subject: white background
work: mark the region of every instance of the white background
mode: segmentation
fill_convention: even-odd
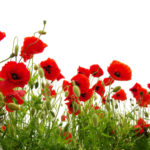
[[[122,87],[126,86],[130,88],[136,82],[141,83],[145,89],[150,80],[150,53],[149,55],[150,47],[150,1],[142,0],[97,0],[99,1],[93,0],[40,0],[0,0],[0,30],[6,32],[7,37],[2,41],[0,43],[0,60],[7,57],[11,51],[13,39],[16,35],[19,37],[19,46],[22,46],[24,37],[28,36],[32,36],[35,31],[42,29],[42,20],[47,20],[46,30],[48,35],[42,37],[42,40],[49,45],[48,46],[43,53],[35,56],[37,63],[48,58],[49,57],[55,59],[63,74],[68,80],[75,74],[79,65],[83,67],[89,68],[90,65],[98,63],[103,68],[104,72],[104,76],[108,76],[107,71],[107,66],[114,60],[118,60],[127,64],[131,67],[133,72],[132,81],[128,82],[122,82]]]

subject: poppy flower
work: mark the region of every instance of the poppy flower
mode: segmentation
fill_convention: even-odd
[[[103,81],[105,86],[107,86],[111,85],[114,81],[114,79],[110,76],[111,77],[104,78],[104,80]]]
[[[6,126],[4,125],[1,127],[3,132],[4,131],[6,130]]]
[[[110,65],[107,70],[108,70],[108,71],[112,78],[116,79],[114,80],[122,81],[126,81],[131,80],[132,72],[129,66],[121,62],[114,60]]]
[[[68,102],[64,104],[66,104],[68,109],[68,113],[71,114],[73,113],[73,102],[71,101]],[[74,114],[76,115],[80,114],[80,111],[78,107],[76,111]],[[76,102],[75,103],[78,105]]]
[[[101,108],[97,105],[95,106],[94,107],[95,110],[97,110]],[[93,109],[93,105],[92,103],[92,107]]]
[[[122,89],[121,89],[115,93],[112,97],[112,98],[116,100],[120,100],[123,101],[127,99],[127,97],[125,91]]]
[[[104,74],[102,68],[97,64],[93,64],[95,65],[91,65],[90,68],[90,73],[93,74],[91,75],[95,77],[99,77],[103,75]]]
[[[52,81],[58,78],[59,78],[60,74],[60,68],[59,70],[58,66],[54,60],[50,58],[49,58],[46,60],[41,62],[40,65],[43,69],[44,70],[45,78],[49,80],[53,80]]]
[[[79,66],[78,71],[77,69],[78,73],[79,74],[83,74],[89,78],[90,74],[90,70]]]
[[[57,78],[57,81],[62,80],[60,79],[66,78],[60,73]]]
[[[74,81],[76,85],[80,88],[81,93],[84,92],[85,92],[89,89],[90,83],[89,82],[89,78],[86,76],[82,74],[78,74],[72,78],[71,81]]]
[[[40,39],[33,36],[31,37],[27,37],[24,39],[23,46],[21,48],[21,52],[20,56],[23,57],[24,61],[26,62],[27,60],[32,58],[34,54],[37,54],[43,52],[44,50],[47,46],[47,44],[43,43]]]
[[[61,119],[62,122],[66,120],[67,118],[67,116],[63,115],[62,114]]]
[[[0,88],[2,92],[5,91],[5,93],[8,89],[12,89],[16,87],[21,87],[23,88],[28,82],[30,78],[30,73],[26,66],[24,65],[26,64],[20,63],[16,63],[15,61],[11,61],[9,62],[3,66],[1,71],[0,72],[0,77],[5,80],[1,81],[0,82]]]
[[[84,92],[80,94],[79,100],[84,102],[88,100],[92,97],[93,93],[93,89],[89,89],[89,90],[86,91],[88,92]]]
[[[0,41],[4,39],[6,36],[5,32],[1,32],[0,30]]]
[[[150,90],[150,83],[148,83],[147,86]]]
[[[72,136],[70,132],[64,132],[65,141],[66,139],[68,141],[67,144],[71,142],[71,140]]]
[[[140,90],[142,87],[139,83],[136,83],[133,87],[129,89],[132,93],[135,98],[139,96]]]
[[[26,91],[22,90],[14,91],[13,89],[9,94],[5,95],[6,100],[5,101],[6,105],[6,109],[8,112],[12,112],[14,111],[10,109],[7,104],[9,103],[13,103],[13,99],[15,99],[17,102],[17,104],[21,105],[25,102],[24,101],[21,97],[25,97],[24,96],[26,93]]]
[[[63,83],[62,87],[64,91],[68,90],[70,88],[68,87],[72,85],[72,84],[66,80],[64,80]]]
[[[101,80],[100,80],[91,88],[94,90],[96,90],[94,91],[102,97],[104,96],[105,90],[105,86]]]
[[[106,95],[102,97],[102,103],[105,104],[106,104],[107,101],[108,103],[107,99],[107,95]]]

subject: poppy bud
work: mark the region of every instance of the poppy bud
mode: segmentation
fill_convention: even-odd
[[[55,116],[55,115],[53,111],[50,111],[51,114],[54,118]]]
[[[117,87],[113,88],[113,92],[116,92],[120,90],[121,88],[121,86],[115,86]]]
[[[78,86],[74,85],[73,87],[73,91],[76,96],[79,97],[80,97],[80,90]]]
[[[44,90],[45,86],[43,82],[42,81],[41,85]]]
[[[30,112],[31,116],[34,116],[35,112],[35,108],[33,107]]]
[[[46,100],[46,106],[48,110],[51,108],[50,101],[48,100]]]
[[[15,55],[13,52],[10,56],[10,58],[13,58]]]
[[[37,89],[39,85],[39,83],[37,81],[35,84],[35,89]]]
[[[20,106],[14,103],[9,103],[7,104],[10,109],[13,110],[19,110],[20,108],[18,107]]]
[[[15,47],[15,56],[19,55],[18,54],[19,46],[17,44]]]
[[[34,65],[34,70],[38,70],[38,68],[39,68],[37,64]]]
[[[73,109],[74,113],[76,113],[78,108],[77,102],[76,104],[74,101],[73,105]]]
[[[65,93],[65,97],[66,97],[70,94],[69,93],[67,90]]]
[[[42,68],[40,68],[39,67],[38,72],[41,78],[45,77],[44,76],[44,72]]]
[[[110,111],[110,107],[108,103],[106,103],[105,108],[108,110],[106,111]]]
[[[144,113],[145,117],[147,117],[148,119],[149,115],[147,112],[146,112]]]
[[[115,104],[115,109],[118,109],[118,104]]]
[[[96,114],[93,114],[92,117],[92,121],[94,126],[96,127],[98,124],[98,119]]]
[[[44,19],[43,24],[46,25],[47,21],[45,20]]]

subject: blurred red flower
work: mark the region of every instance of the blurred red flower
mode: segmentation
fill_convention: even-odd
[[[116,100],[120,100],[123,101],[127,99],[127,97],[125,91],[122,89],[121,89],[115,93],[112,97],[112,98]]]
[[[5,32],[1,32],[0,30],[0,41],[4,39],[6,36]]]
[[[79,100],[84,102],[88,100],[92,97],[93,93],[93,89],[88,89],[87,91],[80,94]]]
[[[79,66],[78,70],[78,74],[83,74],[88,77],[90,76],[90,70]]]
[[[97,64],[93,64],[95,65],[91,65],[90,68],[90,73],[95,77],[99,77],[103,75],[103,72],[102,68]]]
[[[103,83],[104,81],[105,86],[112,85],[110,84],[114,83],[114,79],[110,76],[111,77],[104,78]]]

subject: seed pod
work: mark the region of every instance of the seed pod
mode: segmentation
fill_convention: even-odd
[[[34,65],[34,70],[38,70],[38,68],[39,68],[37,64]]]
[[[74,85],[73,87],[73,91],[76,96],[79,97],[80,97],[80,90],[78,86]]]
[[[113,92],[116,92],[120,90],[121,88],[121,86],[115,86],[117,87],[113,88]]]
[[[96,114],[93,114],[92,117],[92,121],[94,126],[96,127],[98,124],[98,119]]]
[[[44,72],[42,68],[40,68],[39,67],[38,72],[41,78],[45,77],[44,76]]]
[[[13,110],[19,110],[20,108],[18,107],[20,106],[14,103],[9,103],[7,104],[10,109]]]

